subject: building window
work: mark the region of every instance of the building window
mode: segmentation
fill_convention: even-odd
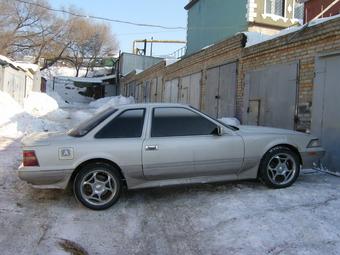
[[[304,16],[304,4],[302,3],[295,2],[294,5],[295,3],[294,8],[294,18],[299,20],[303,20]]]
[[[285,0],[267,0],[265,1],[266,5],[266,14],[271,14],[284,17],[285,15]]]

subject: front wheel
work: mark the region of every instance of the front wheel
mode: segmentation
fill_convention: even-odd
[[[122,188],[121,179],[118,172],[115,168],[108,164],[102,163],[91,163],[93,164],[86,165],[77,175],[74,181],[74,192],[77,199],[79,201],[88,208],[95,210],[102,210],[106,209],[110,207],[117,201],[120,196]]]
[[[267,152],[261,161],[260,165],[259,174],[260,179],[269,187],[274,188],[283,188],[291,186],[295,182],[299,175],[300,171],[300,161],[298,155],[293,151],[288,148],[279,146],[273,148]]]

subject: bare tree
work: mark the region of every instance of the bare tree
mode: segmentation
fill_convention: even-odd
[[[42,69],[48,68],[59,60],[66,60],[72,63],[75,67],[78,75],[81,67],[87,67],[87,72],[94,64],[100,56],[104,56],[117,50],[117,43],[108,25],[100,23],[95,23],[91,22],[87,19],[75,17],[61,17],[46,9],[35,5],[8,0],[0,0],[0,35],[2,39],[0,42],[0,54],[15,57],[22,57],[28,55],[34,57],[34,62],[38,63],[41,58],[46,59]],[[44,6],[49,7],[48,3],[44,0],[29,0]]]
[[[77,76],[79,75],[79,71],[81,67],[87,67],[86,76],[87,76],[89,69],[93,67],[99,57],[104,56],[111,54],[116,51],[118,45],[114,37],[111,32],[110,28],[106,24],[98,23],[90,23],[87,19],[79,18],[75,18],[71,23],[71,37],[72,39],[69,48],[70,55],[74,61]]]

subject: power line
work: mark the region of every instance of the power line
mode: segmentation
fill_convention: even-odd
[[[179,29],[184,30],[187,28],[183,27],[179,27],[181,26],[175,27],[165,26],[152,24],[138,23],[127,21],[102,17],[90,15],[84,15],[65,10],[61,9],[57,9],[46,6],[39,3],[30,2],[25,0],[14,0],[21,3],[27,4],[45,9],[50,11],[62,13],[71,15],[77,17],[94,19],[99,20],[103,20],[105,21],[118,23],[131,25],[143,27],[149,27],[166,29],[171,30]]]
[[[175,30],[174,28],[174,30],[170,30],[169,32],[169,30],[153,31],[137,32],[128,33],[114,34],[117,36],[122,36],[139,35],[151,35],[155,34],[170,33],[181,31],[184,31],[181,29]]]

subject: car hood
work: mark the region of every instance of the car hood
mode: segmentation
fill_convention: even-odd
[[[303,133],[286,129],[273,128],[271,127],[255,126],[241,125],[236,127],[240,128],[238,132],[245,134],[268,134],[287,135],[302,135],[306,133]]]
[[[38,133],[33,133],[23,138],[21,141],[24,146],[45,146],[50,144],[54,142],[70,140],[71,138],[64,132],[40,132]]]

